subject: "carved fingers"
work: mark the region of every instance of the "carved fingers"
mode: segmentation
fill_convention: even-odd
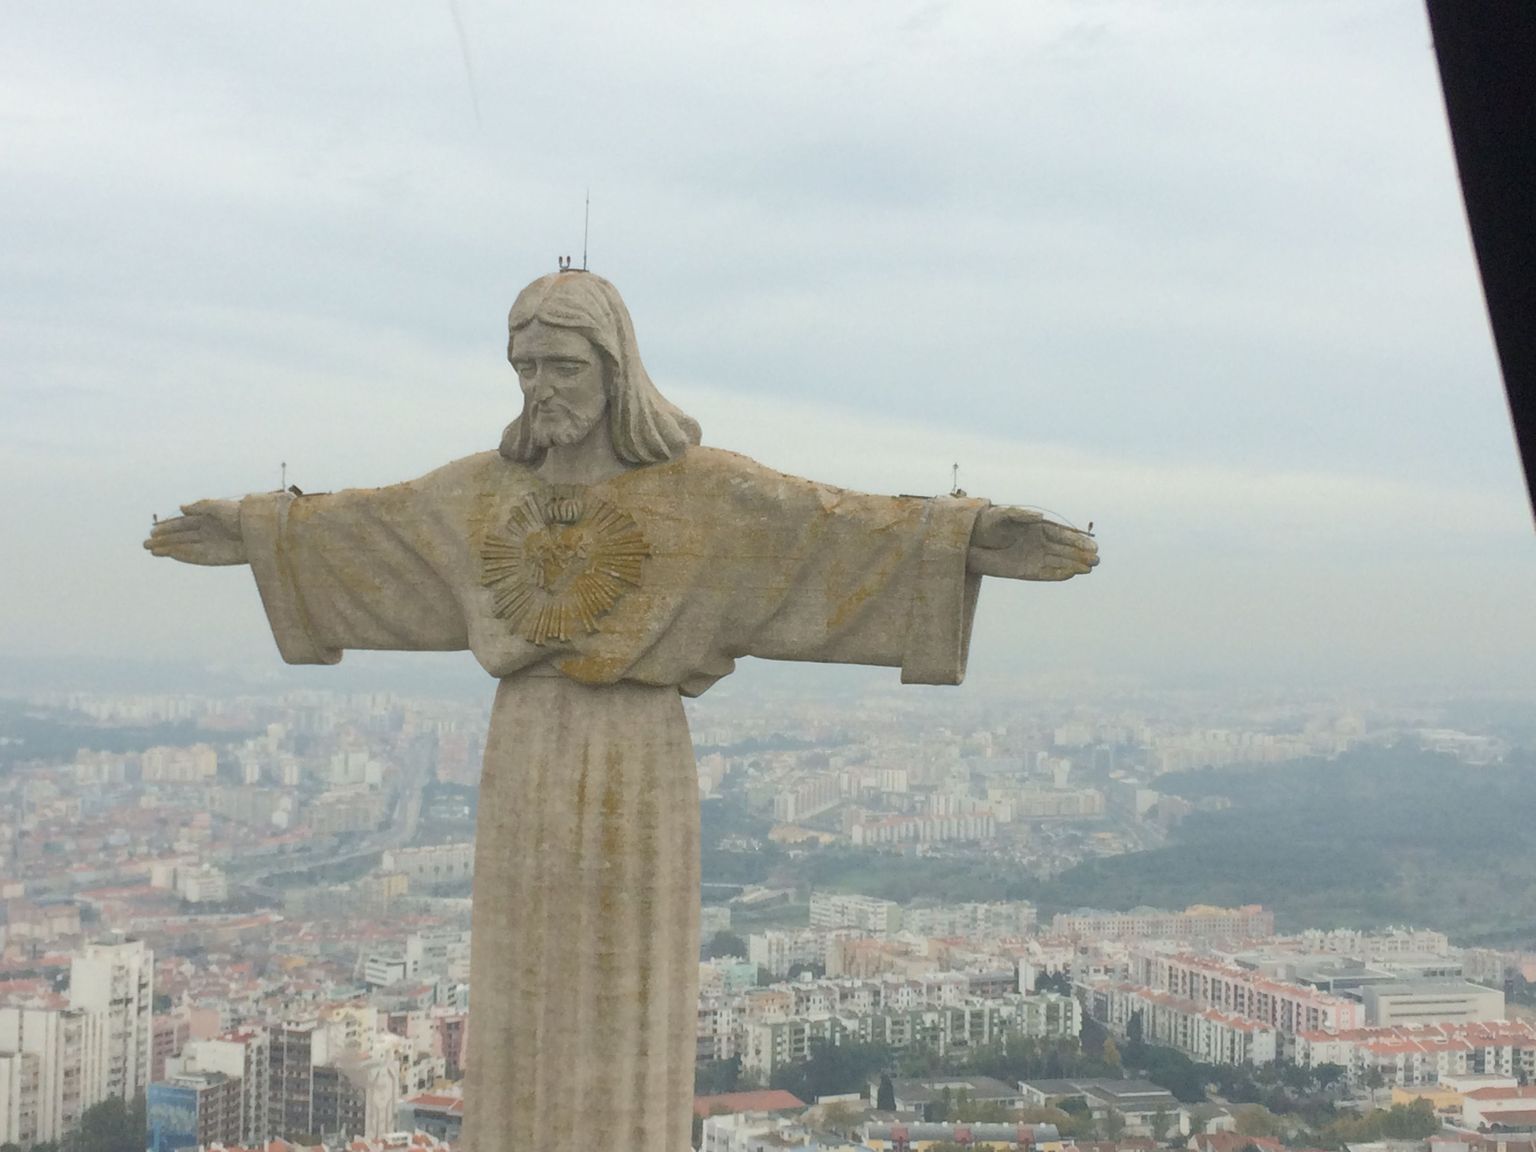
[[[1043,523],[1043,517],[1041,513],[1028,509],[1006,506],[993,506],[985,509],[979,514],[972,535],[972,546],[995,549],[1008,547],[1016,541],[1020,528]]]
[[[973,572],[996,577],[1042,581],[1059,581],[1090,572],[1099,562],[1097,544],[1089,534],[1046,520],[1038,513],[1024,509],[995,507],[984,510],[978,518],[973,534],[967,567]]]
[[[182,506],[183,515],[154,523],[150,534],[143,542],[143,547],[157,557],[166,557],[185,563],[214,566],[246,563],[246,558],[239,528],[239,505],[233,501],[219,500],[202,500]]]

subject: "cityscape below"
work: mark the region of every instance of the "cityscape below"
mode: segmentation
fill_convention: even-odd
[[[1352,700],[1134,692],[1083,703],[872,692],[834,701],[767,690],[691,705],[704,833],[694,1142],[707,1151],[982,1147],[1276,1152],[1282,1147],[1387,1151],[1536,1150],[1536,936],[1525,812],[1536,810],[1535,734],[1521,702]],[[470,1005],[469,918],[477,789],[488,707],[462,699],[293,692],[269,695],[45,695],[0,699],[0,1146],[4,1152],[169,1152],[197,1148],[442,1149],[458,1140]]]

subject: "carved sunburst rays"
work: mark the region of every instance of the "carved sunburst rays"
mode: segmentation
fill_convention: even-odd
[[[488,532],[481,547],[481,583],[491,591],[493,612],[534,645],[571,640],[578,627],[586,633],[597,632],[600,621],[630,588],[640,586],[643,563],[651,550],[633,519],[609,503],[579,491],[562,490],[529,496],[509,513],[505,532]]]

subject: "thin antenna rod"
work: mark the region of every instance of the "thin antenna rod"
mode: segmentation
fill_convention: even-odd
[[[280,480],[280,491],[287,491],[286,474],[286,463],[285,461],[281,463]]]
[[[447,0],[459,45],[473,110],[477,125],[483,126],[479,98],[470,56],[469,41],[456,0]]]
[[[590,216],[590,187],[586,191],[584,218],[583,251],[583,258],[582,271],[588,271],[588,240]]]

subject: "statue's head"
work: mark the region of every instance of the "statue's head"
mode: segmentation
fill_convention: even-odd
[[[508,356],[524,383],[524,411],[505,429],[500,452],[509,459],[537,464],[551,446],[579,441],[606,415],[615,451],[623,462],[639,465],[671,460],[701,439],[699,425],[664,398],[649,379],[639,355],[633,323],[615,286],[590,272],[567,271],[540,277],[519,294],[508,316]],[[547,361],[555,366],[551,386],[532,385],[528,376],[536,361],[541,376]]]

